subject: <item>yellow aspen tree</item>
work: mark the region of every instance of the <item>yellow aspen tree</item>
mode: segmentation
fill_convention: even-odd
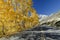
[[[32,0],[0,0],[0,37],[13,35],[14,34],[18,32],[21,32],[28,29],[35,27],[39,22],[38,16],[35,10],[32,6],[32,2],[33,4]]]

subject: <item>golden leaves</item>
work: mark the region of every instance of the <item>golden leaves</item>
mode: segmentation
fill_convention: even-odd
[[[6,0],[5,2],[2,0],[0,0],[0,35],[3,35],[1,36],[5,35],[5,36],[14,34],[20,31],[20,32],[24,30],[30,29],[31,28],[37,24],[38,24],[38,15],[36,13],[35,9],[34,9],[30,6],[32,6],[32,0]],[[30,18],[29,16],[28,13],[29,15],[29,10],[31,15],[30,14]]]

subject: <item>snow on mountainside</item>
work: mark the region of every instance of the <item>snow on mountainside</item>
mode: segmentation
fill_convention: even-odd
[[[49,20],[54,19],[55,20],[59,20],[60,18],[60,12],[56,12],[58,13],[53,14],[52,13],[48,19]]]
[[[48,16],[49,15],[44,15],[40,14],[39,17],[39,21],[46,19]]]
[[[58,13],[54,13],[48,16],[49,15],[39,15],[40,20],[39,18],[39,20],[44,21],[55,20],[60,20],[60,12],[56,12]]]
[[[48,16],[44,15],[45,16],[41,15],[40,14],[41,19],[40,17],[40,24],[43,24],[51,26],[60,26],[60,12],[59,12],[52,14]]]

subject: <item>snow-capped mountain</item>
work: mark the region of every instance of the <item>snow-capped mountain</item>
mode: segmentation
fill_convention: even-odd
[[[57,26],[57,25],[60,26],[60,12],[57,12],[57,13],[52,14],[49,16],[46,17],[45,16],[41,18],[41,20],[40,20],[40,24],[44,24],[45,23],[45,24],[48,24],[49,26]],[[49,23],[49,24],[48,24]]]
[[[40,14],[39,17],[39,21],[41,21],[47,18],[48,16],[49,15],[44,15]]]

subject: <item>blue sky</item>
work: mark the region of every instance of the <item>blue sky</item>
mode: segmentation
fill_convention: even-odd
[[[53,13],[55,13],[59,11],[60,11],[60,0],[33,0],[33,6],[36,10],[38,14],[42,14],[49,15]]]

